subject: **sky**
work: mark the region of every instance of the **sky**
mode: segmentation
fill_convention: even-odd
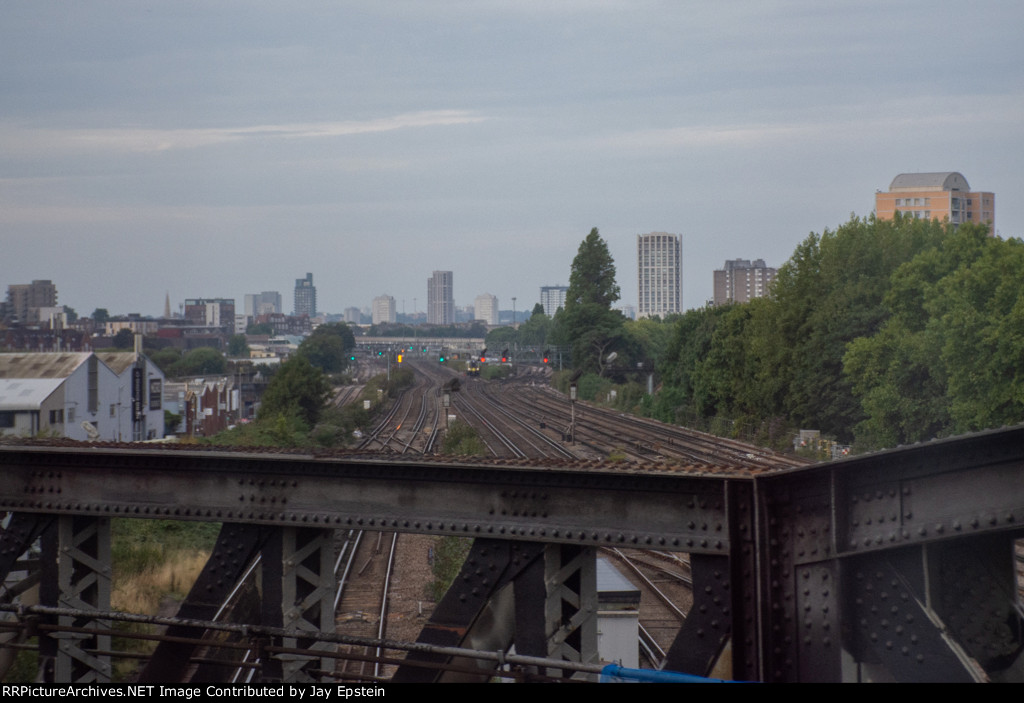
[[[0,286],[51,278],[62,302],[86,316],[94,309],[160,315],[168,294],[174,310],[190,297],[232,297],[241,311],[244,294],[276,289],[290,312],[295,279],[313,273],[320,310],[335,313],[392,294],[399,312],[423,311],[431,271],[452,270],[457,306],[491,292],[504,309],[531,309],[543,285],[568,284],[571,261],[591,228],[597,227],[614,257],[624,305],[637,303],[636,235],[659,230],[683,237],[684,308],[701,307],[712,295],[712,272],[730,258],[762,259],[777,268],[808,235],[872,213],[875,193],[901,172],[960,171],[974,189],[996,193],[996,233],[1006,238],[1024,235],[1024,3],[1013,0],[964,3],[945,0],[732,0],[728,2],[617,0],[418,0],[414,1],[96,0],[80,3],[16,0],[5,5],[0,30]]]

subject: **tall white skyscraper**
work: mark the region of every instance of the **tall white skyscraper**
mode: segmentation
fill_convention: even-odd
[[[372,324],[391,323],[396,322],[396,306],[394,296],[382,295],[374,298],[372,302]]]
[[[556,285],[554,286],[542,286],[540,289],[540,302],[546,315],[553,317],[559,308],[564,308],[568,290],[567,286]]]
[[[654,316],[664,317],[669,314],[682,313],[682,236],[663,232],[653,232],[648,234],[637,235],[639,296],[638,301],[637,317],[642,318]]]
[[[497,297],[488,293],[476,296],[474,307],[474,317],[485,322],[488,325],[494,326],[498,325],[498,320],[499,314]]]
[[[453,292],[453,271],[434,271],[431,278],[427,282],[427,324],[449,325],[455,323],[455,310]]]

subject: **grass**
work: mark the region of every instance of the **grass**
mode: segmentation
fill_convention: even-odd
[[[442,455],[480,456],[487,454],[487,449],[477,430],[465,422],[456,421],[449,428],[445,434],[441,450]]]
[[[159,520],[116,519],[111,521],[113,574],[111,605],[114,610],[139,614],[156,615],[169,603],[176,610],[177,604],[186,596],[205,565],[220,529],[220,524]],[[156,642],[125,637],[114,637],[113,649],[151,654]],[[114,680],[129,680],[137,665],[136,660],[117,660],[113,674]],[[154,628],[143,624],[117,623],[114,628],[125,633],[150,633]]]
[[[435,602],[439,602],[457,576],[472,547],[473,542],[472,538],[452,537],[442,537],[437,540],[434,549],[434,558],[432,566],[432,572],[435,578],[427,586],[428,594]]]

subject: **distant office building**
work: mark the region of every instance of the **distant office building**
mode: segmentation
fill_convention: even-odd
[[[244,298],[244,312],[245,316],[251,319],[259,315],[283,312],[282,305],[282,297],[280,293],[276,291],[265,291],[258,294],[246,294]]]
[[[682,313],[682,236],[663,232],[653,232],[649,234],[637,235],[639,296],[637,314],[639,318],[657,316],[664,317],[669,314]]]
[[[557,286],[542,286],[540,289],[540,302],[544,309],[544,313],[549,316],[554,316],[555,312],[560,308],[564,308],[568,289],[567,286],[555,285]]]
[[[994,221],[994,194],[990,192],[973,192],[962,174],[955,172],[938,172],[934,173],[910,173],[900,174],[893,179],[888,192],[876,191],[876,215],[878,219],[888,220],[893,218],[895,212],[921,219],[947,220],[955,226],[965,223],[988,224],[991,236],[995,234]]]
[[[311,318],[315,317],[317,309],[316,293],[316,289],[313,283],[313,277],[311,273],[307,273],[304,279],[296,279],[294,294],[294,315],[307,315]]]
[[[636,319],[637,315],[636,307],[632,305],[628,304],[624,304],[618,308],[627,319],[634,320]]]
[[[305,336],[312,333],[312,325],[310,319],[307,315],[292,316],[279,313],[269,313],[269,314],[257,316],[254,321],[256,324],[269,325],[274,336]]]
[[[480,320],[484,321],[487,325],[494,326],[498,325],[499,313],[498,300],[496,296],[488,293],[476,296],[474,307],[474,318]]]
[[[723,269],[714,271],[714,305],[722,305],[730,302],[743,303],[755,298],[767,296],[778,270],[767,266],[764,259],[750,260],[736,259],[726,261]]]
[[[198,299],[186,299],[184,313],[186,321],[191,324],[215,327],[220,327],[228,325],[233,329],[235,325],[235,300],[219,298],[211,299],[200,298]]]
[[[34,280],[29,284],[14,284],[8,286],[6,303],[4,307],[4,321],[9,322],[18,322],[22,324],[32,324],[40,322],[39,308],[52,308],[57,306],[57,288],[50,280]]]
[[[455,309],[453,293],[453,271],[434,271],[431,278],[427,282],[427,324],[446,325],[455,323]]]
[[[373,299],[372,306],[372,324],[395,323],[397,318],[395,300],[392,296],[386,295],[381,295]]]
[[[359,308],[353,307],[348,307],[344,309],[344,321],[349,324],[361,324],[362,316]]]

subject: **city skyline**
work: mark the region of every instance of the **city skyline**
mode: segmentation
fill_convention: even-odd
[[[0,29],[0,150],[0,287],[49,278],[60,288],[60,301],[87,315],[96,307],[159,316],[167,291],[175,303],[194,296],[235,298],[264,289],[289,293],[296,277],[311,271],[317,283],[317,307],[337,314],[386,290],[402,313],[426,308],[422,279],[435,269],[455,272],[460,306],[486,291],[524,310],[542,285],[565,282],[579,243],[596,225],[615,259],[623,305],[637,305],[635,233],[666,230],[683,236],[683,307],[698,307],[712,297],[711,271],[734,257],[756,255],[779,267],[809,233],[835,228],[854,214],[868,216],[895,174],[956,171],[967,175],[973,188],[998,195],[997,235],[1024,235],[1024,176],[1016,167],[1024,145],[1024,72],[1016,35],[1024,7],[1015,3],[908,2],[692,2],[447,2],[402,5],[363,2],[256,6],[232,1],[192,7],[160,0],[141,5],[115,0],[86,4],[27,3],[8,13]]]

